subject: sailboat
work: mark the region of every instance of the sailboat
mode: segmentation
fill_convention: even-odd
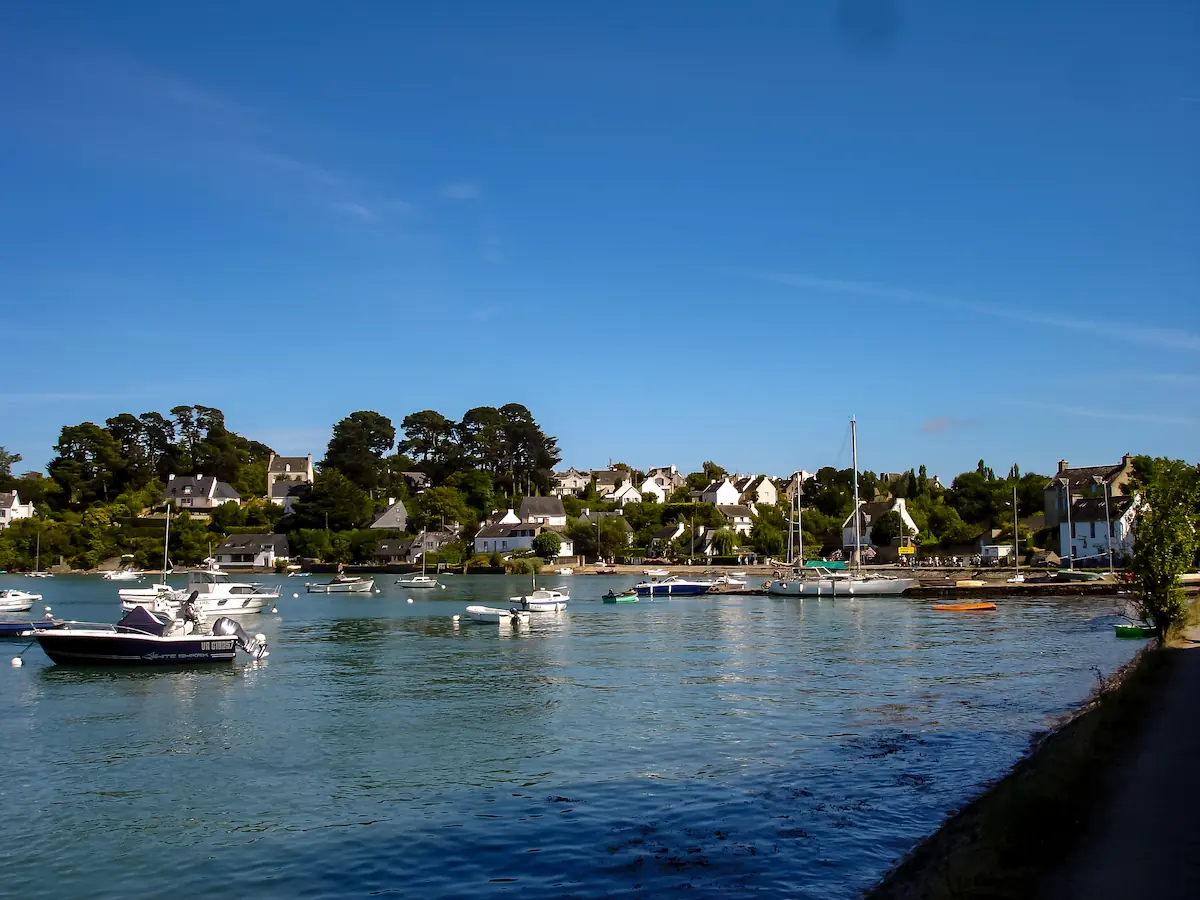
[[[407,578],[397,579],[395,583],[404,587],[419,589],[430,589],[438,587],[437,579],[426,574],[426,564],[425,541],[426,531],[422,530],[420,538],[422,567],[420,575],[414,575]]]
[[[796,579],[783,579],[772,582],[768,587],[768,594],[780,596],[813,596],[817,597],[858,596],[896,596],[919,584],[916,579],[881,575],[875,576],[864,576],[861,571],[862,525],[861,504],[859,498],[856,429],[856,420],[852,416],[850,422],[854,480],[854,529],[853,574],[817,567],[805,568]]]
[[[40,571],[40,530],[37,535],[35,562],[35,570],[31,573],[27,573],[26,577],[45,578],[49,578],[53,577],[53,573],[49,572]]]

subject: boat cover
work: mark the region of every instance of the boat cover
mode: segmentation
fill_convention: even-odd
[[[118,628],[125,627],[133,628],[157,636],[163,636],[168,629],[168,624],[156,617],[144,607],[138,605],[128,613],[117,623]]]

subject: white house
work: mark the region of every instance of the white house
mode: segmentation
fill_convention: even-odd
[[[277,560],[287,560],[289,556],[289,543],[286,535],[272,534],[236,534],[226,538],[215,552],[215,559],[218,565],[228,568],[273,568]]]
[[[209,510],[214,509],[226,503],[240,504],[240,496],[229,484],[219,481],[213,476],[198,474],[194,476],[180,476],[170,474],[163,496],[163,501],[173,503],[181,510]]]
[[[919,531],[906,507],[906,501],[903,497],[890,500],[870,502],[860,500],[858,506],[860,546],[864,548],[872,546],[871,533],[872,525],[888,512],[893,511],[897,512],[910,535],[916,535]],[[843,524],[843,546],[846,551],[852,553],[855,546],[855,514],[853,511]]]
[[[283,506],[286,512],[291,513],[293,505],[306,486],[313,483],[314,473],[311,454],[304,457],[281,457],[272,453],[269,457],[267,475],[267,499],[274,504]]]
[[[387,506],[380,512],[370,524],[369,528],[404,531],[407,526],[407,510],[403,501],[389,496]]]
[[[618,485],[629,477],[629,473],[622,469],[609,469],[605,470],[593,470],[590,475],[595,481],[595,485],[598,495],[602,497],[615,491]]]
[[[753,525],[753,510],[745,505],[718,505],[718,509],[724,517],[727,527],[740,534],[749,536]]]
[[[561,544],[559,556],[574,556],[573,541],[555,527],[550,527],[535,523],[524,523],[520,522],[512,524],[492,524],[483,526],[474,537],[474,552],[478,554],[487,554],[498,552],[507,555],[519,550],[528,550],[532,548],[534,538],[545,530],[558,534]]]
[[[584,491],[592,479],[589,473],[581,472],[572,467],[565,471],[554,473],[555,484],[553,492],[556,497],[570,496],[576,496]]]
[[[652,476],[647,476],[639,486],[638,490],[643,500],[647,500],[652,497],[659,503],[664,503],[669,495],[666,487],[660,481],[660,479]]]
[[[751,503],[773,505],[777,502],[778,494],[775,484],[765,475],[745,476],[736,478],[733,483],[739,494],[740,503],[750,504]]]
[[[668,498],[676,489],[685,485],[686,479],[683,474],[679,472],[675,465],[661,467],[651,467],[647,473],[647,477],[653,480],[663,490]]]
[[[34,513],[33,503],[21,504],[17,490],[0,492],[0,529],[5,528],[11,522],[17,519],[33,517]]]
[[[629,503],[641,502],[642,496],[638,489],[634,487],[631,481],[626,480],[617,485],[612,492],[602,496],[605,501],[620,503],[622,507]]]
[[[565,527],[567,523],[566,513],[562,500],[558,497],[524,497],[520,507],[519,518],[521,522],[561,527]]]
[[[713,481],[700,492],[700,502],[708,503],[719,506],[724,505],[730,506],[738,505],[741,499],[740,493],[728,477],[727,477]]]
[[[1060,547],[1064,549],[1063,559],[1072,556],[1075,563],[1090,566],[1107,565],[1109,543],[1108,528],[1111,524],[1112,537],[1111,544],[1114,561],[1119,564],[1132,554],[1134,538],[1133,531],[1141,494],[1132,496],[1109,497],[1108,519],[1106,518],[1104,499],[1095,497],[1074,501],[1071,507],[1070,527],[1065,517],[1059,524]]]
[[[522,520],[512,508],[508,508],[502,516],[495,517],[493,524],[501,524],[505,525],[514,524],[520,524]]]

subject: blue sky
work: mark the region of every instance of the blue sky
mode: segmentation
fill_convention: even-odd
[[[721,463],[732,470],[777,472],[849,463],[846,418],[858,415],[862,467],[893,471],[924,462],[944,477],[986,461],[1047,472],[1061,456],[1085,465],[1133,451],[1196,458],[1200,410],[1200,6],[1193,2],[830,2],[267,4],[56,3],[9,5],[0,34],[0,293],[7,362],[0,377],[0,443],[44,466],[61,425],[190,403],[222,407],[232,428],[285,452],[322,454],[332,422],[355,409],[376,409],[394,418],[428,407],[456,417],[471,406],[525,402],[575,466]]]

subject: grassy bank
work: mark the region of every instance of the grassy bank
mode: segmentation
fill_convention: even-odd
[[[1071,855],[1094,813],[1105,803],[1114,767],[1140,730],[1159,690],[1169,677],[1178,650],[1147,648],[1100,686],[1090,701],[1063,725],[1042,739],[1012,771],[974,801],[949,818],[941,828],[915,849],[865,896],[874,900],[950,900],[954,898],[979,897],[999,899],[1036,897],[1047,875]]]

